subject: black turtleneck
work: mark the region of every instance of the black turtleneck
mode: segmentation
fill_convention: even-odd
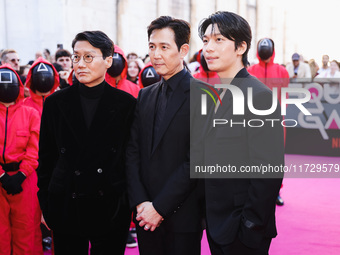
[[[96,86],[92,87],[88,87],[85,85],[81,83],[79,83],[79,89],[81,101],[84,117],[86,124],[87,128],[89,129],[91,124],[98,105],[100,99],[103,94],[105,81],[103,81],[103,82]]]

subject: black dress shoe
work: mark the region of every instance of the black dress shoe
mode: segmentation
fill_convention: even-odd
[[[126,244],[126,247],[131,248],[137,247],[137,243],[136,241],[132,236],[130,232],[129,231],[127,240]]]
[[[47,237],[42,240],[43,244],[43,249],[46,250],[51,250],[52,243],[52,239],[51,237]]]
[[[276,204],[280,206],[283,206],[284,205],[284,201],[283,200],[280,196],[281,195],[278,195],[276,200]]]

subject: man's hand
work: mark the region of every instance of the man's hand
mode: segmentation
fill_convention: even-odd
[[[145,206],[149,203],[150,203],[150,201],[146,201],[142,203],[141,202],[138,206],[137,204],[136,211],[137,209],[137,215],[138,215],[143,211]]]
[[[66,71],[60,71],[59,74],[61,79],[63,79],[67,82],[68,82],[68,78],[70,74],[70,72]]]
[[[151,202],[147,201],[142,203],[137,206],[137,213],[136,220],[141,222],[138,223],[142,228],[144,225],[144,230],[148,230],[153,231],[160,225],[163,220],[162,216],[156,211]]]

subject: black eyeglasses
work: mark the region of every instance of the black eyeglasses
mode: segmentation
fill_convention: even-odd
[[[85,54],[82,58],[83,58],[83,60],[87,63],[91,63],[93,60],[93,58],[98,57],[103,57],[101,56],[93,56],[89,54]],[[82,56],[76,55],[78,54],[73,54],[71,58],[73,63],[78,63],[80,61],[81,57]]]

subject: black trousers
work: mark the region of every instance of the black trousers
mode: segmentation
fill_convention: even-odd
[[[152,232],[150,230],[146,231],[137,224],[136,225],[137,237],[140,255],[200,255],[201,249],[201,244],[202,232],[188,232],[184,233],[172,232],[166,230],[162,225]]]
[[[228,245],[222,246],[214,242],[207,232],[207,234],[208,240],[211,253],[211,255],[268,255],[268,253],[270,245],[272,238],[264,239],[261,244],[260,248],[256,249],[250,248],[244,245],[238,238],[232,243]]]
[[[59,233],[53,230],[53,235],[54,247],[55,255],[88,255],[89,243],[90,241],[91,245],[90,255],[107,255],[111,254],[120,255],[124,255],[128,231],[128,227],[121,230],[121,232],[114,231],[114,232],[99,236],[91,236],[87,237],[76,235],[72,235],[63,233]]]

